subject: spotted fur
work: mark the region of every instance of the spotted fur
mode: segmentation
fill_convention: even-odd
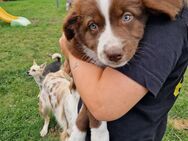
[[[45,121],[42,130],[39,132],[42,137],[46,135],[48,131],[48,128],[50,120],[50,115],[52,112],[61,128],[63,128],[63,134],[67,136],[64,136],[64,138],[67,138],[70,134],[72,132],[72,128],[77,116],[77,106],[79,97],[77,93],[73,92],[70,88],[72,84],[72,78],[62,70],[59,71],[55,73],[49,73],[44,80],[42,84],[42,89],[39,96],[39,110],[41,114]]]

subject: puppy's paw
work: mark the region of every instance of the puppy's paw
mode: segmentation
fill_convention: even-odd
[[[63,141],[68,141],[69,135],[67,131],[63,131],[60,136],[60,140]]]
[[[98,140],[103,141],[110,141],[109,137],[109,133],[107,127],[107,123],[104,121],[102,121],[101,125],[97,128],[91,128],[91,140],[94,141],[100,141]]]
[[[73,128],[73,130],[68,140],[69,141],[85,141],[86,136],[86,132],[83,132],[79,130],[75,125]]]
[[[48,131],[46,130],[48,129],[42,129],[40,132],[40,136],[42,137],[46,136]]]

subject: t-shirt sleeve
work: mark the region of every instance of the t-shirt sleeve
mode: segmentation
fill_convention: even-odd
[[[139,45],[139,47],[136,53],[130,62],[126,65],[123,67],[117,69],[146,88],[155,96],[158,94],[165,81],[173,70],[177,62],[181,55],[182,51],[183,44],[184,42],[182,32],[183,34],[183,31],[181,25],[176,21],[172,21],[158,22],[157,20],[150,23],[146,26],[145,33],[143,38]]]

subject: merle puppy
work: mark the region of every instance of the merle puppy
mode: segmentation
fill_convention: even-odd
[[[39,65],[35,62],[35,60],[33,61],[33,65],[31,66],[29,71],[26,73],[30,76],[34,76],[33,77],[38,85],[40,90],[42,89],[42,83],[47,74],[51,72],[56,72],[60,70],[62,62],[61,61],[61,55],[58,53],[56,53],[52,55],[51,56],[54,61],[55,62],[49,63],[51,64],[46,65],[46,63]]]

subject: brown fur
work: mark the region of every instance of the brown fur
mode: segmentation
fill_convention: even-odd
[[[159,11],[160,12],[168,15],[168,17],[169,15],[171,19],[175,19],[176,16],[180,11],[183,6],[183,0],[156,0],[158,1],[154,0],[143,0],[144,5],[148,8]]]
[[[100,120],[99,122],[88,110],[87,114],[89,118],[90,123],[89,121],[89,127],[92,128],[98,128],[101,124]]]
[[[88,111],[85,105],[83,105],[77,118],[76,123],[77,127],[81,130],[79,131],[86,132],[89,126],[89,120],[88,116],[84,116],[86,115]]]
[[[112,5],[110,9],[110,20],[115,36],[120,37],[126,45],[123,50],[123,53],[127,55],[127,60],[130,60],[134,55],[137,49],[139,41],[142,39],[144,33],[144,29],[147,18],[150,12],[148,11],[154,11],[159,14],[161,13],[165,14],[171,18],[171,19],[175,19],[176,16],[180,11],[183,5],[183,0],[112,0]],[[64,22],[64,33],[68,41],[67,45],[73,55],[85,61],[91,62],[91,58],[85,54],[82,47],[83,45],[87,47],[93,51],[97,54],[97,49],[98,39],[101,33],[104,31],[105,21],[103,16],[98,9],[98,6],[96,6],[96,1],[92,0],[77,0],[73,3],[73,7],[70,11]],[[78,128],[82,131],[86,131],[89,121],[89,126],[96,128],[100,125],[100,121],[96,120],[84,105],[83,106],[78,116],[77,123]],[[129,11],[134,15],[134,19],[131,23],[127,24],[122,23],[121,18],[125,11]],[[98,30],[94,32],[88,29],[88,24],[94,21],[98,26]]]
[[[88,111],[87,107],[86,107],[83,103],[82,108],[77,118],[77,119],[76,123],[77,127],[81,130],[79,131],[86,132],[89,127],[92,128],[98,128],[101,124],[101,122],[95,119],[93,115]]]
[[[95,1],[91,0],[85,1],[77,0],[73,5],[73,7],[65,20],[64,25],[64,33],[67,38],[69,41],[67,44],[69,48],[73,55],[84,60],[88,60],[89,58],[89,57],[84,55],[86,54],[84,53],[80,43],[82,43],[92,49],[96,51],[96,47],[97,43],[96,40],[98,36],[94,33],[91,33],[87,28],[88,24],[90,21],[90,19],[100,22],[99,24],[104,25],[104,20],[98,9],[95,7],[97,7]],[[88,5],[92,5],[92,7],[88,7]],[[81,8],[84,6],[86,8]],[[75,38],[72,40],[73,36]],[[84,15],[87,14],[87,16]]]

